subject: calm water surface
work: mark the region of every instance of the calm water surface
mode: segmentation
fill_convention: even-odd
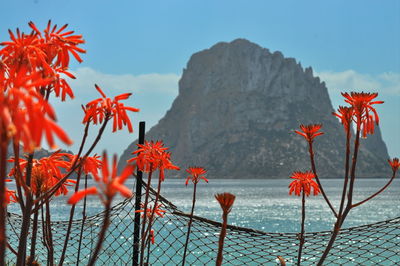
[[[229,192],[237,196],[229,218],[230,224],[272,232],[298,232],[301,212],[301,198],[296,196],[288,196],[288,189],[289,179],[241,180],[226,180],[210,180],[209,184],[203,183],[199,184],[198,189],[195,213],[196,215],[219,221],[221,216],[221,211],[219,205],[214,198],[214,193]],[[385,191],[372,200],[351,211],[344,226],[355,226],[379,221],[400,216],[400,180],[394,180],[391,186]],[[330,230],[334,221],[333,216],[322,196],[311,196],[306,199],[306,231],[313,231]],[[193,185],[189,184],[186,188],[183,179],[170,179],[163,183],[162,194],[180,209],[186,212],[190,212]],[[386,179],[362,179],[356,181],[354,201],[356,202],[363,199],[372,194],[385,184]],[[336,179],[326,179],[322,181],[325,190],[334,205],[338,206],[341,193],[342,180]],[[69,209],[66,205],[66,197],[59,197],[52,202],[56,206],[52,219],[66,220]],[[102,208],[97,197],[89,197],[88,205],[91,215],[100,212]],[[134,187],[134,181],[127,182],[127,187]],[[10,206],[10,211],[17,211],[17,205]],[[122,199],[117,198],[116,202]],[[79,218],[79,209],[77,213]]]

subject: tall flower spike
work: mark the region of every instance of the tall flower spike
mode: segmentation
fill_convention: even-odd
[[[312,179],[316,176],[310,171],[306,171],[308,172],[294,172],[291,177],[291,178],[296,179],[289,184],[290,191],[289,192],[290,195],[294,192],[295,195],[300,196],[302,191],[307,196],[309,196],[312,189],[314,195],[318,195],[320,193],[320,189],[317,183],[313,180]]]
[[[197,184],[201,178],[202,179],[208,183],[208,179],[205,178],[204,175],[207,171],[202,167],[188,167],[190,168],[186,169],[186,172],[190,174],[190,176],[186,178],[186,179],[185,185],[187,186],[190,179],[194,184]]]
[[[232,194],[227,192],[223,192],[225,193],[217,194],[215,196],[216,200],[218,201],[224,213],[230,213],[232,206],[235,200],[235,195]]]
[[[332,114],[339,118],[344,127],[346,133],[349,128],[353,119],[354,110],[353,107],[347,107],[339,106],[337,113],[333,112]]]
[[[126,106],[122,103],[119,102],[119,101],[128,99],[132,93],[125,93],[114,97],[114,99],[108,98],[101,88],[97,85],[95,85],[96,90],[100,93],[102,97],[87,103],[84,109],[85,115],[82,123],[85,124],[88,122],[92,122],[94,124],[102,123],[104,119],[113,119],[113,132],[120,130],[125,126],[127,126],[129,132],[133,132],[132,124],[127,114],[127,111],[135,112],[139,112],[139,109],[131,107]]]
[[[381,104],[385,102],[381,101],[373,101],[378,95],[378,93],[352,92],[350,93],[342,93],[342,96],[345,97],[345,102],[349,103],[354,109],[354,113],[355,121],[357,125],[357,128],[362,130],[363,137],[365,137],[369,134],[374,134],[374,121],[377,126],[379,123],[379,117],[375,108],[371,106],[375,104]]]
[[[300,127],[301,131],[295,130],[295,134],[296,133],[302,136],[309,142],[313,142],[314,138],[325,133],[321,132],[317,132],[322,128],[322,125],[320,124],[315,124],[305,125],[301,124]]]
[[[400,166],[400,162],[399,158],[394,158],[391,160],[389,159],[388,161],[393,171],[396,172]]]

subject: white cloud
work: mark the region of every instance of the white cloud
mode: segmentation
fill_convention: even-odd
[[[400,95],[400,73],[388,72],[376,75],[365,74],[359,73],[353,70],[348,70],[341,72],[336,72],[328,71],[316,72],[315,75],[320,77],[321,81],[325,81],[328,89],[332,92],[337,93],[343,91],[362,91],[377,92],[381,95]]]
[[[77,79],[70,82],[73,88],[83,89],[84,91],[93,92],[94,84],[97,84],[106,91],[109,89],[113,89],[120,90],[124,92],[144,93],[148,92],[165,93],[176,95],[178,94],[178,83],[180,76],[176,74],[162,74],[154,73],[137,75],[125,74],[121,74],[115,75],[102,73],[88,67],[82,67],[73,72]]]

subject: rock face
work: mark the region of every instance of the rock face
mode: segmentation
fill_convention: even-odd
[[[343,127],[331,113],[334,111],[325,85],[318,77],[314,77],[311,67],[304,70],[293,58],[285,58],[280,51],[274,53],[244,39],[238,39],[230,43],[219,43],[208,49],[192,55],[179,83],[179,94],[169,111],[146,135],[146,140],[163,140],[172,153],[173,162],[183,169],[192,165],[204,166],[208,171],[208,176],[212,178],[286,178],[294,171],[304,171],[310,169],[307,144],[304,139],[293,132],[301,124],[322,123],[325,134],[314,141],[317,170],[321,177],[341,177],[343,173],[345,144]],[[391,171],[387,163],[388,153],[378,128],[376,135],[364,140],[357,171],[358,176],[369,177],[387,176]],[[133,142],[122,155],[121,162],[125,162],[137,147]],[[182,177],[186,175],[181,171],[178,175]]]

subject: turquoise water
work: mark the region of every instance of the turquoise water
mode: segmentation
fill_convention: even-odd
[[[268,232],[298,232],[300,227],[301,203],[300,197],[288,195],[288,189],[289,179],[277,180],[265,179],[267,180],[210,180],[209,184],[201,183],[198,188],[195,215],[201,216],[214,220],[220,221],[221,211],[219,206],[214,197],[214,193],[229,192],[236,195],[236,200],[229,218],[229,224],[256,229]],[[395,180],[390,188],[369,202],[353,210],[349,215],[345,225],[347,227],[367,224],[400,216],[400,180]],[[333,216],[321,195],[307,197],[306,206],[306,232],[330,230],[334,221]],[[185,187],[183,179],[170,179],[163,183],[162,194],[182,211],[190,212],[193,184]],[[363,179],[356,182],[355,202],[363,199],[373,193],[385,184],[386,179]],[[342,181],[337,179],[322,180],[325,190],[336,207],[339,203],[339,198],[341,194],[341,187]],[[69,209],[65,204],[67,197],[59,197],[52,203],[55,207],[52,216],[54,220],[66,220]],[[102,209],[97,197],[89,197],[88,206],[89,215],[99,213]],[[126,186],[134,187],[134,183],[131,179]],[[130,236],[125,236],[129,241],[123,244],[130,246]],[[11,206],[10,211],[16,211],[17,205]],[[76,212],[78,219],[80,216],[79,207]],[[176,254],[177,259],[181,259],[181,254]],[[198,251],[200,255],[206,251]],[[164,242],[159,245],[169,245]],[[116,202],[122,199],[117,197]],[[210,242],[210,246],[216,244]]]

